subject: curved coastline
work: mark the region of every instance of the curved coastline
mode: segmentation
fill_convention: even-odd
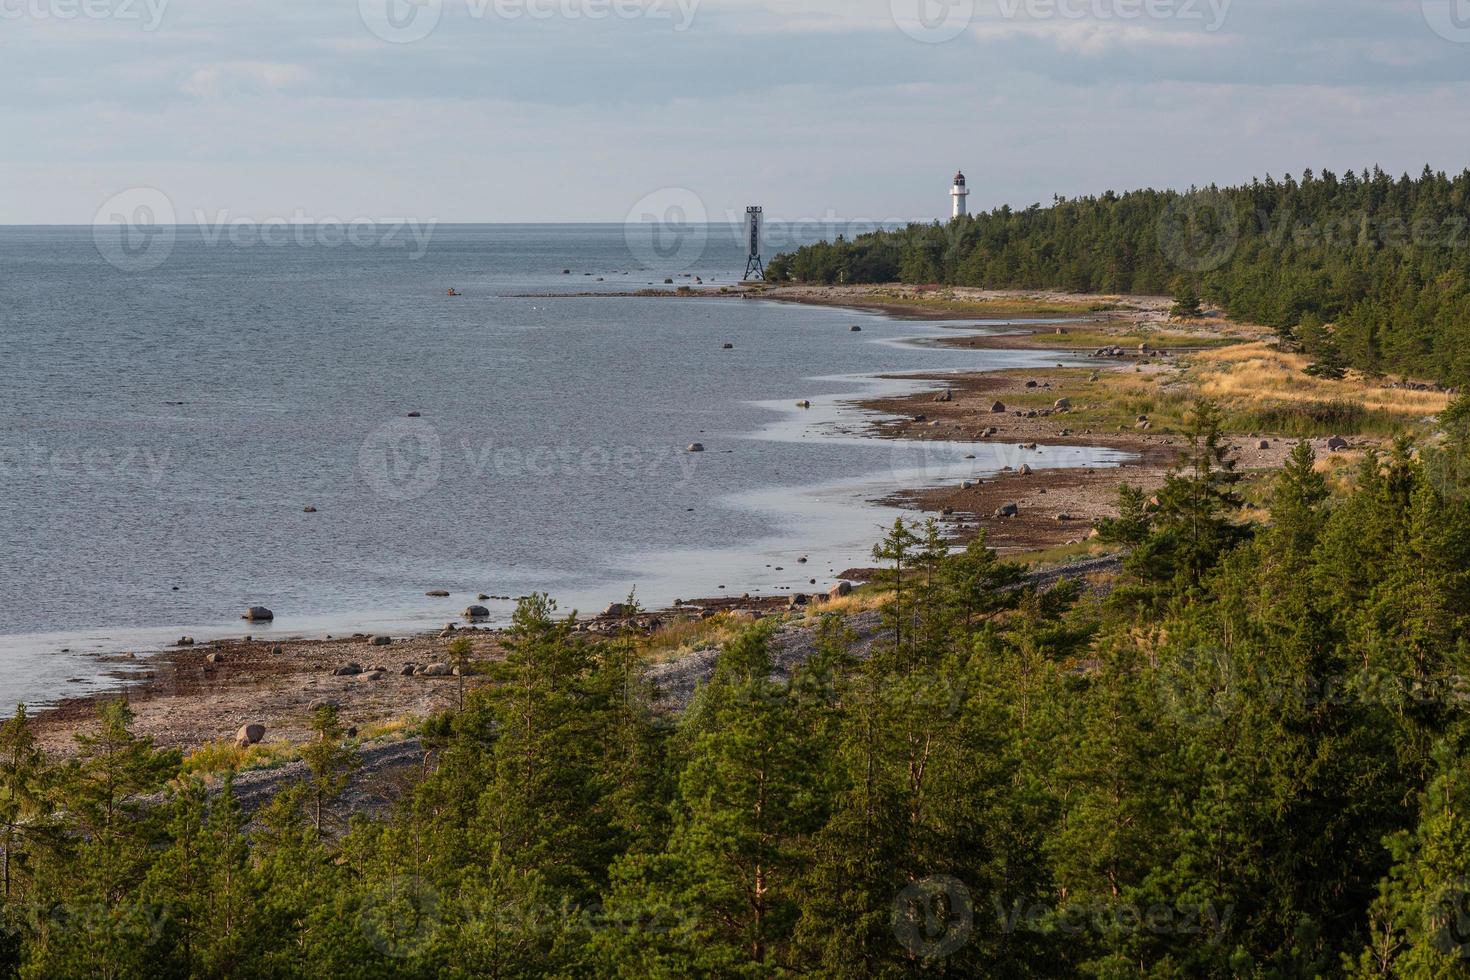
[[[797,488],[777,486],[740,492],[711,501],[716,505],[758,513],[770,519],[776,530],[762,537],[719,548],[638,552],[609,558],[622,572],[595,585],[560,589],[552,578],[542,588],[562,598],[564,608],[596,609],[635,588],[646,604],[662,609],[683,596],[728,593],[774,594],[828,586],[842,570],[864,558],[881,525],[904,511],[885,502],[901,491],[917,491],[972,477],[984,477],[1027,461],[1035,469],[1116,466],[1131,454],[1083,447],[1052,447],[1040,454],[1001,445],[934,440],[890,439],[890,467],[829,479],[806,480]],[[50,677],[32,686],[50,689],[46,696],[30,700],[44,709],[69,699],[102,697],[147,678],[154,660],[172,650],[175,638],[187,634],[202,644],[248,636],[271,643],[319,641],[355,633],[430,634],[476,596],[456,594],[433,609],[406,605],[374,612],[347,611],[308,616],[282,616],[278,624],[208,623],[119,630],[99,629],[0,637],[0,660],[46,654],[67,658],[48,662]],[[753,431],[729,434],[732,440],[873,444],[882,415],[861,407],[861,402],[921,395],[935,388],[935,375],[973,373],[974,364],[958,367],[811,377],[813,383],[844,385],[844,390],[811,396],[811,409],[795,408],[796,391],[789,402],[771,400],[748,402],[777,416]],[[1025,327],[1077,322],[1078,317],[935,321],[936,330],[910,337],[873,339],[870,343],[908,346],[948,337],[987,338],[1029,333]],[[1002,357],[1018,366],[1066,362],[1076,354],[1038,349]],[[507,622],[514,603],[491,601],[491,628]],[[849,308],[854,317],[899,320],[891,311]],[[799,555],[821,556],[798,575],[786,564]]]

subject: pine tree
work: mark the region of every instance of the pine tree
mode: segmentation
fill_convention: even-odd
[[[35,837],[44,833],[49,811],[45,783],[46,773],[45,760],[31,729],[26,706],[20,703],[11,718],[0,725],[0,893],[7,905],[11,902],[15,889],[28,875],[25,867],[29,849]]]
[[[307,786],[312,825],[316,835],[324,834],[330,816],[329,807],[346,789],[353,773],[361,763],[357,752],[346,742],[346,733],[339,719],[339,710],[335,705],[327,704],[318,708],[312,718],[311,728],[315,737],[302,748],[301,755],[309,770]]]
[[[696,696],[696,707],[680,726],[684,764],[680,774],[673,830],[666,849],[659,854],[630,857],[619,862],[608,908],[613,916],[674,917],[677,924],[660,933],[637,931],[608,938],[627,975],[751,975],[769,973],[790,957],[789,941],[799,907],[798,881],[800,841],[816,827],[813,781],[785,685],[772,680],[766,631],[758,626],[725,647],[711,682]]]

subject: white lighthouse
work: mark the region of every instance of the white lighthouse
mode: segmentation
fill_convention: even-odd
[[[959,218],[968,215],[967,197],[970,193],[963,172],[958,172],[955,176],[951,194],[953,201],[953,218]]]

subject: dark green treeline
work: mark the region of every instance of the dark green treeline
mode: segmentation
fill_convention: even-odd
[[[110,706],[71,762],[43,759],[22,715],[0,730],[0,843],[3,847],[3,969],[25,977],[769,977],[1170,977],[1463,976],[1470,961],[1470,716],[1467,712],[1470,518],[1460,474],[1470,428],[1455,410],[1444,448],[1367,457],[1347,486],[1329,488],[1301,448],[1272,487],[1270,525],[1246,525],[1211,408],[1201,405],[1190,426],[1191,454],[1152,504],[1127,491],[1104,535],[1131,546],[1120,587],[1101,599],[1069,585],[1040,590],[978,542],[951,556],[932,527],[896,524],[877,549],[893,590],[876,644],[860,656],[841,618],[822,620],[814,655],[790,677],[773,676],[771,627],[754,627],[724,648],[714,675],[682,714],[659,712],[634,640],[587,641],[542,597],[523,603],[492,682],[424,727],[425,773],[388,818],[338,822],[332,806],[354,757],[330,708],[319,715],[308,780],[283,793],[248,825],[232,797],[178,776],[180,759],[134,736],[123,705]]]
[[[1470,379],[1470,170],[1453,177],[1426,169],[1419,178],[1393,178],[1379,170],[1257,180],[1240,187],[1193,189],[1183,194],[1148,190],[1054,201],[1050,207],[1004,208],[944,225],[917,225],[802,248],[770,262],[770,279],[833,283],[938,283],[991,288],[1050,288],[1083,292],[1187,295],[1197,292],[1233,316],[1273,327],[1323,361],[1340,353],[1352,367],[1461,384]]]

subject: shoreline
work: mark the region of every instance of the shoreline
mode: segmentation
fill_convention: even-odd
[[[1115,450],[1137,457],[1118,466],[1038,467],[1028,474],[1018,466],[965,489],[940,483],[898,490],[869,502],[928,514],[941,520],[947,537],[960,544],[984,529],[990,545],[1009,555],[1074,550],[1058,559],[1097,559],[1101,553],[1086,542],[1093,521],[1110,513],[1119,483],[1126,481],[1153,489],[1177,454],[1178,444],[1169,434],[1144,430],[1105,432],[1070,426],[1071,414],[1029,405],[1069,386],[1083,367],[871,375],[872,382],[903,382],[905,394],[832,396],[861,415],[863,437],[906,441],[916,445],[965,442],[994,449],[996,463],[1062,446]],[[433,629],[375,648],[364,634],[326,638],[223,639],[192,647],[172,647],[135,661],[114,658],[139,673],[114,690],[63,697],[34,715],[38,738],[49,751],[68,751],[71,733],[87,722],[101,700],[125,696],[137,714],[137,730],[164,745],[189,749],[230,736],[243,723],[266,724],[268,741],[305,739],[311,702],[328,699],[340,703],[349,722],[380,739],[410,726],[418,718],[449,706],[458,697],[459,679],[400,676],[405,664],[443,663],[450,637],[472,637],[476,660],[497,657],[499,627],[470,626],[452,631]],[[711,291],[667,295],[806,303],[914,320],[1014,319],[1018,332],[995,336],[961,332],[913,341],[955,347],[1060,351],[1082,356],[1091,346],[1077,344],[1110,323],[1122,330],[1155,329],[1166,324],[1165,300],[1145,298],[1072,298],[1078,306],[1112,305],[1116,308],[1061,310],[1056,294],[996,294],[961,297],[958,306],[978,302],[988,307],[969,314],[928,296],[908,306],[888,288],[782,287],[748,294]],[[583,621],[578,628],[596,635],[630,627],[649,633],[676,619],[738,610],[747,618],[779,614],[790,608],[791,592],[751,596],[737,579],[725,595],[649,613],[630,624],[611,616]],[[1130,355],[1101,357],[1089,376],[1172,371],[1171,355]],[[348,662],[385,669],[381,678],[364,682],[364,675],[334,676],[331,669]],[[1278,467],[1290,445],[1280,439],[1280,449],[1245,461],[1252,469]],[[1019,309],[1030,303],[1035,311],[998,315],[997,296]],[[992,402],[1028,399],[1028,406],[995,413]],[[999,519],[993,512],[1007,502],[1018,504],[1019,516]],[[1212,346],[1221,329],[1216,323],[1199,335]],[[843,580],[861,581],[863,568],[841,570]]]
[[[372,617],[346,617],[350,621],[313,630],[283,631],[273,623],[195,628],[198,645],[181,646],[168,642],[189,628],[158,629],[157,646],[136,643],[122,631],[107,631],[114,649],[82,652],[110,682],[100,689],[65,692],[31,705],[40,742],[50,751],[70,751],[70,734],[93,717],[97,703],[118,697],[129,699],[138,715],[137,730],[170,747],[192,748],[211,741],[228,740],[242,724],[265,723],[269,740],[305,738],[308,730],[307,705],[322,698],[339,701],[350,717],[369,729],[405,715],[421,716],[447,706],[458,691],[457,682],[399,679],[395,672],[408,662],[442,663],[447,639],[441,635],[446,621],[463,622],[457,611],[476,597],[459,595],[414,629],[378,620],[377,631],[394,637],[392,647],[366,647]],[[924,391],[929,383],[925,375],[872,374],[849,378],[857,384],[818,399],[833,406],[828,419],[813,419],[811,410],[794,410],[795,402],[759,402],[783,414],[741,438],[774,438],[767,430],[855,422],[867,441],[875,432],[862,403],[894,396],[883,390]],[[762,615],[786,610],[790,597],[800,591],[824,591],[837,580],[859,581],[848,554],[823,557],[813,551],[811,573],[821,578],[812,585],[803,565],[799,584],[757,586],[745,576],[758,567],[717,579],[731,588],[685,608],[752,611]],[[387,668],[381,686],[363,687],[331,678],[331,669],[351,661]],[[834,482],[826,497],[889,506],[884,495],[862,488],[874,473]],[[458,630],[459,634],[485,638],[483,656],[494,656],[494,637],[509,614],[506,603],[484,602],[497,613],[494,626]],[[783,527],[778,535],[784,552],[814,545]],[[815,493],[825,484],[803,484],[803,491],[812,496],[807,512],[822,506]],[[861,560],[879,533],[881,518],[861,545]],[[927,345],[933,336],[883,342]],[[800,509],[780,509],[789,524],[800,518]],[[626,594],[603,595],[595,609]],[[817,561],[838,563],[817,569]],[[758,541],[747,550],[760,554]],[[681,612],[664,608],[664,617]]]

